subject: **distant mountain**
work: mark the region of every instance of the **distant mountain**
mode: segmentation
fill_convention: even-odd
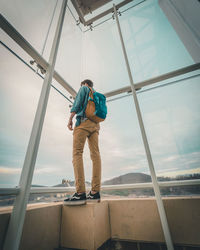
[[[146,174],[140,173],[127,173],[129,174],[122,175],[111,179],[103,182],[103,185],[112,185],[123,184],[140,183],[151,182],[151,176]]]
[[[140,173],[127,173],[129,174],[122,175],[103,182],[102,184],[105,185],[130,184],[139,183],[151,182],[151,176],[146,174]],[[189,195],[200,195],[200,186],[198,185],[194,185],[192,186],[168,187],[161,187],[160,189],[162,197],[163,196],[168,196]],[[105,194],[110,196],[114,195],[126,197],[126,196],[131,197],[139,197],[143,196],[148,197],[154,196],[154,192],[152,188],[140,188],[142,189],[137,189],[111,190],[107,190],[103,191],[104,193]],[[166,177],[162,176],[157,178],[159,182],[160,181],[184,180],[195,179],[200,179],[200,174],[197,173],[195,174],[178,176],[174,177]]]

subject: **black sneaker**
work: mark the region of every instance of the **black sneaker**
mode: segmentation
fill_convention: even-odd
[[[63,203],[65,205],[82,205],[86,204],[86,194],[84,193],[80,194],[76,193],[74,194],[70,197],[64,200]]]
[[[91,190],[87,196],[87,202],[100,202],[100,194],[101,193],[97,192],[94,194],[91,193]]]

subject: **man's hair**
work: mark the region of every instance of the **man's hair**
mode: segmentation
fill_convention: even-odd
[[[93,87],[93,82],[91,80],[87,79],[83,81],[82,80],[81,85],[84,84],[88,84],[90,86],[88,87]]]

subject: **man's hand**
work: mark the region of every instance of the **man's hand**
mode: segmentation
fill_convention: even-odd
[[[67,125],[69,130],[71,130],[72,132],[73,128],[73,123],[72,119],[69,119],[68,125]]]
[[[73,129],[73,117],[75,116],[75,112],[72,112],[69,119],[67,127],[68,127],[68,129],[72,131]]]

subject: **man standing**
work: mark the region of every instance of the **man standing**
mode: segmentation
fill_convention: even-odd
[[[81,87],[76,97],[73,105],[71,111],[71,113],[68,124],[68,128],[73,131],[73,163],[75,179],[76,191],[71,197],[64,200],[64,205],[79,205],[86,204],[86,200],[89,201],[95,201],[100,202],[101,171],[101,160],[98,143],[98,137],[100,128],[99,123],[96,123],[88,119],[85,114],[85,110],[87,105],[90,91],[90,88],[93,88],[93,82],[87,79],[81,82]],[[85,180],[83,162],[83,150],[87,138],[89,147],[91,159],[93,164],[92,175],[92,185],[91,190],[86,198]],[[73,118],[76,114],[76,122],[74,130],[73,129]]]

